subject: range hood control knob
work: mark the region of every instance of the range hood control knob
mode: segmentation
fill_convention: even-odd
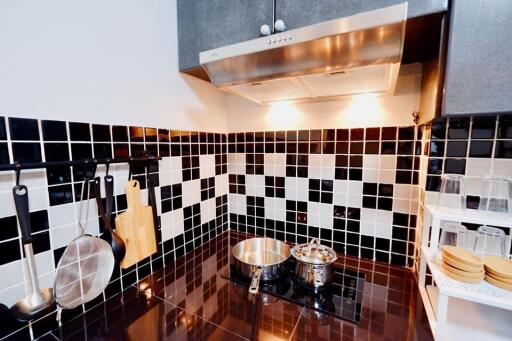
[[[265,24],[260,27],[260,34],[264,36],[268,36],[272,33],[271,32],[269,25]]]
[[[276,31],[278,32],[282,32],[286,30],[286,26],[283,20],[279,19],[275,21],[274,26]]]

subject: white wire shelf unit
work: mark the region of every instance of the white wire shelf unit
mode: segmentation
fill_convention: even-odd
[[[448,317],[448,306],[450,297],[507,310],[512,312],[512,292],[497,287],[485,281],[475,284],[466,284],[448,277],[442,272],[437,260],[438,246],[442,222],[454,222],[496,226],[512,229],[512,215],[504,213],[491,212],[440,207],[433,205],[425,205],[423,233],[419,274],[419,289],[433,335],[436,340],[444,340]],[[430,297],[426,283],[427,267],[430,271],[431,279],[437,290],[438,294],[435,300]]]

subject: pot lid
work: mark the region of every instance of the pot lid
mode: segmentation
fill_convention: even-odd
[[[298,260],[308,263],[315,264],[323,264],[327,265],[335,261],[337,258],[336,252],[331,248],[324,245],[321,245],[317,239],[312,239],[310,243],[300,244],[293,247],[291,251],[292,255]]]

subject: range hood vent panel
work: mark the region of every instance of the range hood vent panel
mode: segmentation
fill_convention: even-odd
[[[200,61],[214,85],[252,100],[261,103],[283,100],[303,100],[352,95],[357,88],[359,93],[364,92],[392,93],[396,76],[389,73],[398,71],[403,49],[407,11],[407,3],[398,5],[272,35],[200,53]],[[327,76],[337,72],[351,70],[338,80]],[[355,86],[341,85],[340,79],[357,83]],[[375,89],[375,83],[389,85],[385,88]],[[247,84],[269,83],[254,87]],[[361,71],[368,66],[368,72]],[[365,88],[362,84],[372,85]],[[366,80],[359,79],[366,76]],[[318,84],[323,81],[323,85]]]

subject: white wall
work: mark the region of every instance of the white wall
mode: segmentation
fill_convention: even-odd
[[[395,95],[391,97],[374,97],[362,96],[349,99],[312,103],[297,104],[281,103],[270,106],[261,106],[245,99],[231,95],[228,100],[228,132],[279,130],[354,127],[395,126],[408,126],[413,124],[411,113],[419,109],[421,78],[421,64],[402,66],[398,80]]]
[[[226,95],[209,84],[178,72],[176,0],[0,0],[0,115],[115,124],[127,124],[153,126],[164,128],[216,131],[226,131]]]

